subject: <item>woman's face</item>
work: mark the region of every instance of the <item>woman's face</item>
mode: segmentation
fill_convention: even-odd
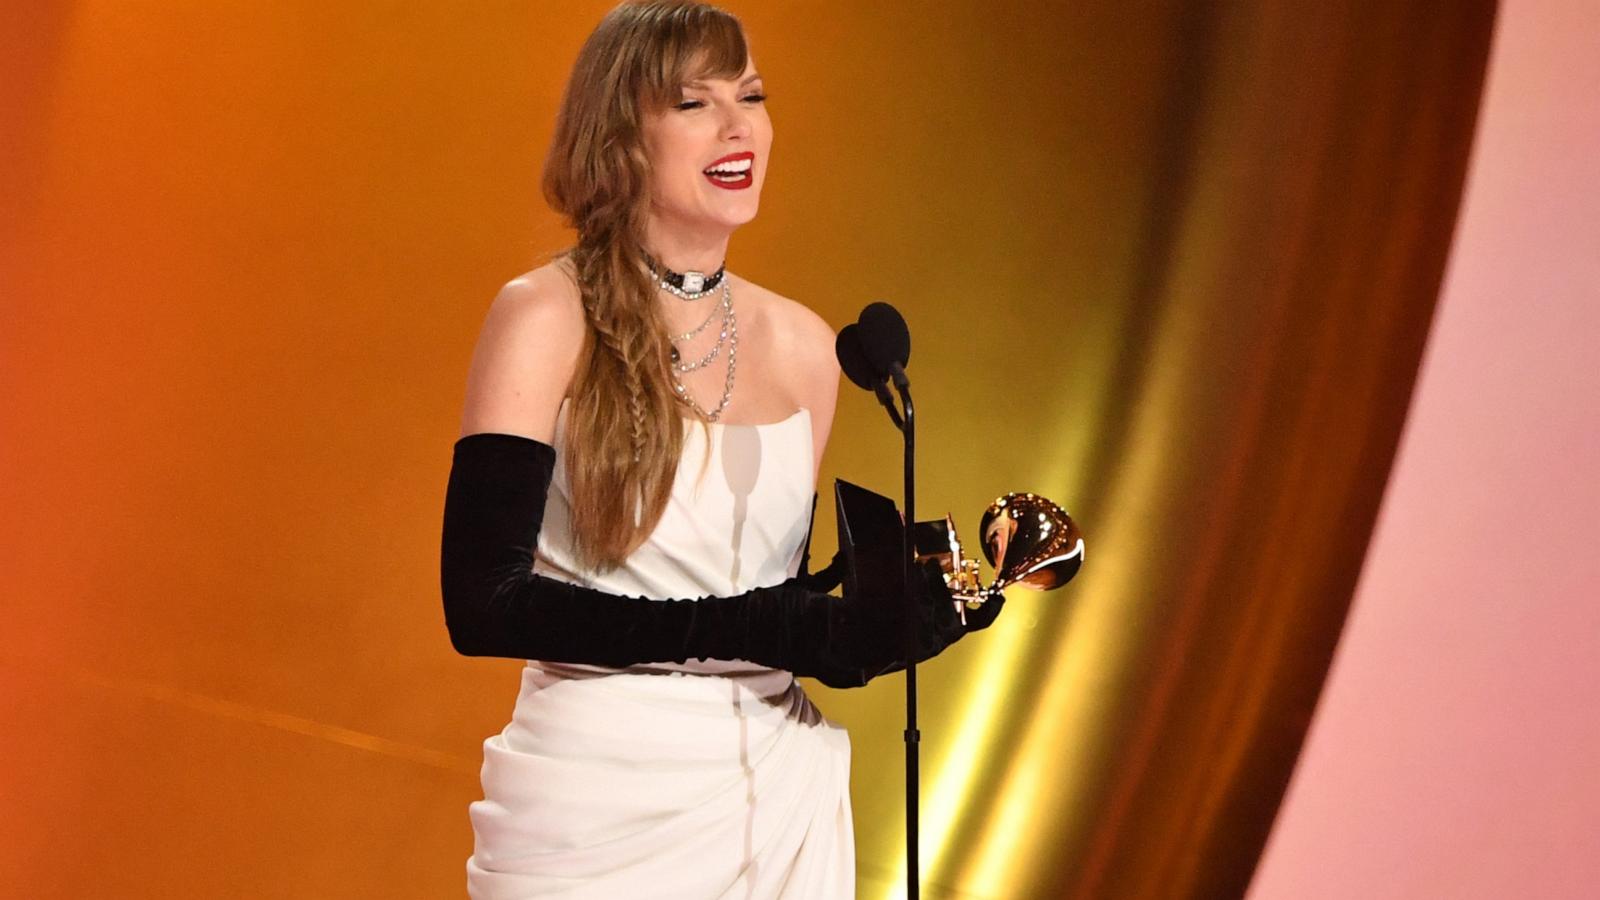
[[[752,63],[748,61],[743,75],[732,79],[703,78],[683,85],[680,103],[647,114],[643,125],[645,150],[651,165],[652,212],[666,227],[730,230],[755,218],[772,140],[772,126],[766,110],[763,84]]]

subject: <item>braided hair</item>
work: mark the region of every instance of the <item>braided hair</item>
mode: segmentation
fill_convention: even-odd
[[[567,460],[575,550],[584,562],[597,570],[617,566],[649,536],[666,507],[683,449],[685,408],[672,389],[669,338],[653,282],[642,264],[650,171],[641,136],[645,113],[677,102],[682,83],[696,77],[734,77],[745,69],[748,52],[740,22],[729,14],[707,4],[667,0],[624,3],[607,15],[581,49],[565,91],[542,178],[546,200],[577,230],[578,242],[563,255],[581,296],[588,328],[570,392],[569,416],[561,450]]]

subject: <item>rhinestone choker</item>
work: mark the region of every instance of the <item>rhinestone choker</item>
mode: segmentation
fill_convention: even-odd
[[[652,277],[657,280],[661,288],[685,300],[696,300],[713,293],[723,280],[725,273],[725,263],[714,273],[710,275],[692,270],[683,273],[679,273],[658,264],[647,255],[646,261]]]

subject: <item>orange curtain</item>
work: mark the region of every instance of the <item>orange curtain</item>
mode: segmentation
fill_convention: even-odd
[[[1064,504],[1085,528],[1084,573],[1060,595],[1015,596],[997,625],[922,670],[924,897],[1219,897],[1242,892],[1273,817],[1338,634],[1399,433],[1451,235],[1494,14],[1493,4],[1092,3],[750,4],[745,16],[778,134],[760,219],[735,237],[730,265],[843,325],[874,298],[894,301],[913,326],[923,518],[950,510],[969,541],[982,506],[1005,490],[1035,490]],[[567,67],[606,3],[225,6],[176,0],[161,4],[35,4],[0,28],[0,592],[7,618],[0,652],[0,869],[30,896],[460,896],[482,740],[508,721],[518,663],[461,659],[449,650],[437,601],[437,542],[443,489],[471,344],[493,291],[567,240],[538,197],[537,170]],[[861,897],[902,894],[901,683],[893,676],[860,691],[810,690],[852,733]],[[875,404],[846,385],[824,473],[895,492],[897,445]],[[816,546],[832,547],[831,512],[822,509]]]

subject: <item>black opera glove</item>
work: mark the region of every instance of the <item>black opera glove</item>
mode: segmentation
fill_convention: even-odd
[[[840,599],[808,588],[804,576],[734,596],[671,600],[615,595],[534,574],[531,564],[556,457],[550,444],[515,435],[480,433],[456,441],[445,504],[441,552],[441,583],[446,624],[453,647],[463,655],[531,659],[621,667],[651,662],[685,662],[689,659],[740,659],[814,678],[832,687],[859,687],[875,676],[903,668],[907,660],[906,606],[897,588],[902,577],[897,560],[860,561],[859,589]],[[930,564],[919,569],[914,644],[909,655],[919,662],[936,655],[965,633],[943,580]]]

